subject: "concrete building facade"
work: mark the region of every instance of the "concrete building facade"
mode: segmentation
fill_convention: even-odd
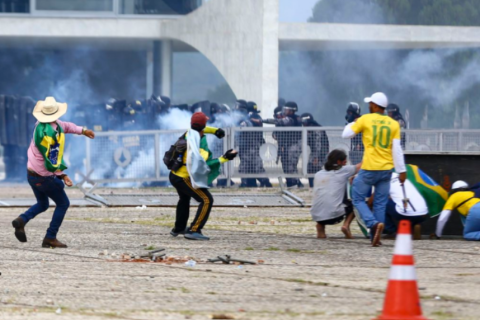
[[[170,96],[172,87],[172,53],[176,51],[198,51],[207,57],[223,76],[237,97],[256,101],[267,115],[271,114],[278,98],[279,68],[279,51],[309,51],[339,49],[394,49],[472,47],[480,47],[480,27],[445,27],[295,23],[283,23],[279,21],[279,0],[210,0],[204,4],[197,0],[182,0],[192,13],[178,14],[169,11],[162,15],[161,7],[147,13],[151,9],[139,8],[137,2],[122,0],[103,0],[95,4],[104,3],[103,10],[87,11],[86,1],[75,10],[52,10],[59,2],[55,0],[24,0],[30,7],[30,13],[4,13],[0,19],[0,45],[4,47],[25,45],[35,43],[46,47],[66,46],[85,42],[96,46],[145,48],[146,52],[145,61],[146,93],[147,97],[154,92]],[[137,11],[151,14],[131,14]]]

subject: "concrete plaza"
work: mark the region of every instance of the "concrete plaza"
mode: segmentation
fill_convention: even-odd
[[[89,319],[250,319],[371,319],[379,313],[382,307],[394,242],[386,240],[381,248],[372,248],[356,228],[354,241],[343,239],[338,226],[327,228],[329,239],[320,241],[314,237],[314,224],[310,221],[309,208],[217,208],[213,211],[204,233],[212,238],[210,242],[194,242],[168,235],[174,220],[174,208],[70,208],[58,238],[69,245],[68,249],[42,249],[40,245],[51,216],[52,209],[30,222],[26,229],[29,242],[22,244],[15,239],[10,222],[25,209],[19,208],[0,209],[0,319]],[[480,312],[480,243],[460,240],[414,241],[414,249],[424,314],[431,319],[477,319]],[[148,249],[165,248],[167,256],[190,257],[200,260],[195,267],[188,267],[181,263],[137,263],[121,262],[120,254],[143,255]],[[253,261],[264,260],[263,264],[248,266],[211,264],[202,261],[222,254]],[[3,196],[19,197],[30,193],[27,187],[1,188]],[[309,190],[295,192],[308,200]],[[75,189],[70,194],[79,195]],[[247,190],[255,194],[259,190]],[[130,192],[153,192],[135,190]]]

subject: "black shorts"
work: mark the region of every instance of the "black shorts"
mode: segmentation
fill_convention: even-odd
[[[345,214],[338,217],[322,221],[317,221],[317,223],[324,225],[333,225],[337,224],[341,222],[345,219],[347,215],[353,212],[353,205],[351,200],[349,199],[344,199],[343,203],[346,205],[345,210]]]

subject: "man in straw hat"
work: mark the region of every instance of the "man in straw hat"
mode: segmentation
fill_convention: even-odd
[[[34,117],[38,120],[28,152],[27,178],[36,198],[37,203],[13,221],[12,224],[15,229],[15,236],[21,242],[27,242],[24,226],[32,219],[49,208],[49,197],[57,204],[49,227],[41,247],[65,248],[68,247],[57,239],[57,234],[70,204],[68,197],[64,190],[64,184],[71,187],[74,182],[63,172],[66,168],[63,159],[65,144],[65,133],[84,135],[92,139],[96,136],[94,132],[78,126],[73,123],[60,121],[59,118],[67,112],[67,103],[59,103],[52,97],[48,97],[43,101],[38,101],[33,111]]]

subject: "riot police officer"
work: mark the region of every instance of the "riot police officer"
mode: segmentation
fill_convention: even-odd
[[[242,174],[248,174],[252,173],[252,167],[254,166],[254,162],[252,162],[252,155],[251,151],[252,147],[251,140],[251,136],[253,132],[239,132],[236,140],[238,144],[239,157],[240,161],[238,172]],[[237,124],[240,127],[253,127],[253,125],[249,118],[247,102],[244,100],[237,100],[235,107]],[[240,187],[257,187],[256,178],[241,178],[241,183]]]
[[[260,173],[265,173],[265,171],[262,158],[260,156],[260,147],[265,144],[265,140],[263,136],[263,132],[259,131],[257,132],[248,132],[251,146],[250,147],[249,155],[252,163],[251,168],[251,173],[259,174]],[[247,103],[247,109],[250,121],[253,127],[263,127],[263,120],[261,116],[256,103],[252,101]],[[260,187],[272,187],[272,185],[269,180],[270,179],[266,178],[257,178],[260,184]]]
[[[328,137],[325,131],[308,131],[307,136],[307,143],[310,149],[310,154],[307,169],[307,174],[314,174],[319,171],[320,171],[324,163],[329,152],[329,142]],[[305,127],[321,127],[321,125],[314,119],[312,114],[308,113],[301,114],[302,125]],[[314,177],[308,178],[310,187],[313,187]]]
[[[407,125],[401,113],[398,105],[392,103],[388,105],[386,109],[388,116],[395,120],[399,123],[400,127],[402,130],[407,128]],[[405,133],[403,130],[401,133],[401,145],[404,150],[405,148],[406,142],[406,138]]]
[[[301,131],[280,131],[275,133],[275,138],[278,144],[278,156],[281,161],[284,174],[295,174],[299,173],[297,168],[300,155],[301,155],[301,138],[302,134]],[[277,119],[264,119],[264,123],[274,124],[278,127],[300,127],[302,124],[298,116],[295,114],[298,110],[298,105],[294,102],[287,102],[282,108],[282,115],[277,115]],[[286,178],[287,187],[291,187],[296,185],[300,188],[304,187],[300,180],[296,178]]]
[[[358,134],[353,138],[351,140],[351,146],[349,154],[349,157],[352,165],[355,165],[361,162],[363,157],[364,148],[362,140],[362,134]],[[350,102],[347,108],[346,113],[345,119],[347,122],[347,124],[356,121],[361,115],[361,110],[358,104],[354,102]]]

